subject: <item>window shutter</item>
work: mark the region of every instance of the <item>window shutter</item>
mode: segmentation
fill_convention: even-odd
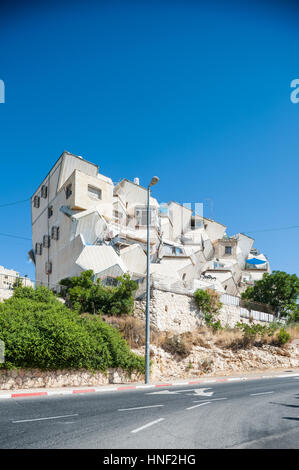
[[[42,254],[42,244],[40,243],[36,243],[35,248],[35,254],[40,255]]]
[[[46,262],[45,265],[45,270],[46,274],[51,274],[52,272],[52,262],[48,261],[50,262]]]
[[[52,239],[57,240],[59,239],[59,227],[57,226],[53,226],[51,230],[51,235]]]
[[[36,195],[35,197],[34,195],[34,199],[33,204],[35,208],[39,208],[40,206],[40,197]]]
[[[50,246],[50,237],[48,235],[44,235],[43,238],[43,245],[45,248],[49,248]]]
[[[47,198],[48,192],[48,187],[45,185],[44,184],[41,188],[41,197],[46,198]]]

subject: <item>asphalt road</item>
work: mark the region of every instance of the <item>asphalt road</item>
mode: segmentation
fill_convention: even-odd
[[[49,448],[110,449],[140,449],[211,449],[215,448],[290,449],[299,449],[299,377],[286,377],[234,382],[203,384],[155,389],[126,390],[119,392],[113,392],[66,396],[9,399],[0,401],[0,448],[45,449]]]

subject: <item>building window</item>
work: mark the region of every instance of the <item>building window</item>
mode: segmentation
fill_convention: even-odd
[[[139,208],[135,208],[135,216],[136,226],[147,226],[147,208],[145,207],[137,207]],[[150,225],[153,226],[157,223],[157,212],[156,208],[150,208]]]
[[[40,197],[36,195],[37,196],[34,196],[33,204],[35,208],[39,208],[40,206]]]
[[[100,200],[102,199],[102,193],[101,189],[88,185],[88,196],[93,199]]]
[[[50,236],[46,235],[44,235],[43,238],[43,247],[48,248],[50,247]]]
[[[72,194],[72,184],[70,184],[66,186],[66,199],[68,199]]]
[[[115,210],[113,210],[113,217],[119,222],[121,222],[123,218],[123,214],[119,211]]]
[[[57,240],[59,239],[59,227],[57,226],[53,226],[51,230],[51,235],[52,239]]]
[[[225,254],[230,255],[232,254],[232,247],[230,246],[225,246]]]
[[[53,214],[53,206],[49,206],[48,209],[48,218],[50,218]]]
[[[35,246],[35,254],[38,255],[42,255],[42,244],[40,243],[36,243]]]
[[[43,198],[47,198],[48,192],[48,187],[45,185],[44,184],[41,188],[41,197]]]
[[[48,261],[50,262],[46,262],[45,265],[45,273],[48,275],[52,273],[52,262]]]

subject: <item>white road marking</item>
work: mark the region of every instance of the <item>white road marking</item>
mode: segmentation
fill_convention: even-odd
[[[160,419],[153,421],[143,426],[132,431],[130,432],[132,433],[136,433],[151,426],[160,422],[164,420],[164,418],[160,418]]]
[[[201,388],[199,389],[194,389],[194,394],[196,395],[207,396],[211,396],[215,393],[213,391],[211,392],[207,392],[207,390],[212,390],[209,388]]]
[[[155,392],[151,392],[147,394],[149,395],[156,394],[177,394],[187,392],[192,392],[194,393],[189,393],[189,395],[193,395],[210,396],[214,394],[214,392],[207,392],[207,390],[211,390],[211,388],[196,388],[198,389],[194,389],[176,390],[177,391],[169,390],[164,390]]]
[[[163,407],[165,405],[161,404],[156,404],[158,405],[153,405],[137,407],[124,409],[118,409],[118,411],[126,411],[135,410],[151,408],[159,407]]]
[[[212,402],[210,401],[202,403],[201,404],[195,405],[191,407],[186,408],[186,410],[190,410],[200,406],[206,405]]]
[[[271,394],[275,392],[273,391],[269,391],[267,392],[263,392],[251,394],[249,395],[252,396],[260,395]]]
[[[224,397],[222,398],[211,398],[210,401],[217,401],[222,400],[226,400],[229,398]],[[195,400],[192,402],[197,403],[202,403],[202,401]]]
[[[51,417],[40,418],[30,419],[22,420],[12,421],[12,423],[19,423],[26,422],[39,421],[53,419],[65,418],[67,417],[78,416],[78,414],[68,414],[70,415],[66,415]]]

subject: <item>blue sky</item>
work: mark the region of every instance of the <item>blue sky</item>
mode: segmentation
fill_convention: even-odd
[[[229,234],[246,232],[255,238],[255,245],[269,257],[272,268],[299,274],[298,238],[299,229],[263,231],[299,225],[298,212],[299,201],[298,188],[299,163],[298,154],[299,105],[290,102],[290,82],[299,76],[298,48],[299,44],[298,11],[294,3],[262,2],[194,2],[76,2],[50,3],[29,2],[25,5],[10,2],[0,7],[0,79],[4,80],[6,88],[6,102],[0,105],[0,147],[1,163],[0,206],[29,198],[62,152],[68,150],[98,164],[101,172],[116,182],[125,177],[131,179],[139,175],[141,184],[146,184],[155,173],[161,178],[153,193],[160,201],[203,202],[205,215],[227,225]],[[24,238],[14,238],[0,235],[0,264],[34,278],[34,266],[28,262],[27,253],[31,246],[30,203],[26,202],[0,208],[0,232]]]

